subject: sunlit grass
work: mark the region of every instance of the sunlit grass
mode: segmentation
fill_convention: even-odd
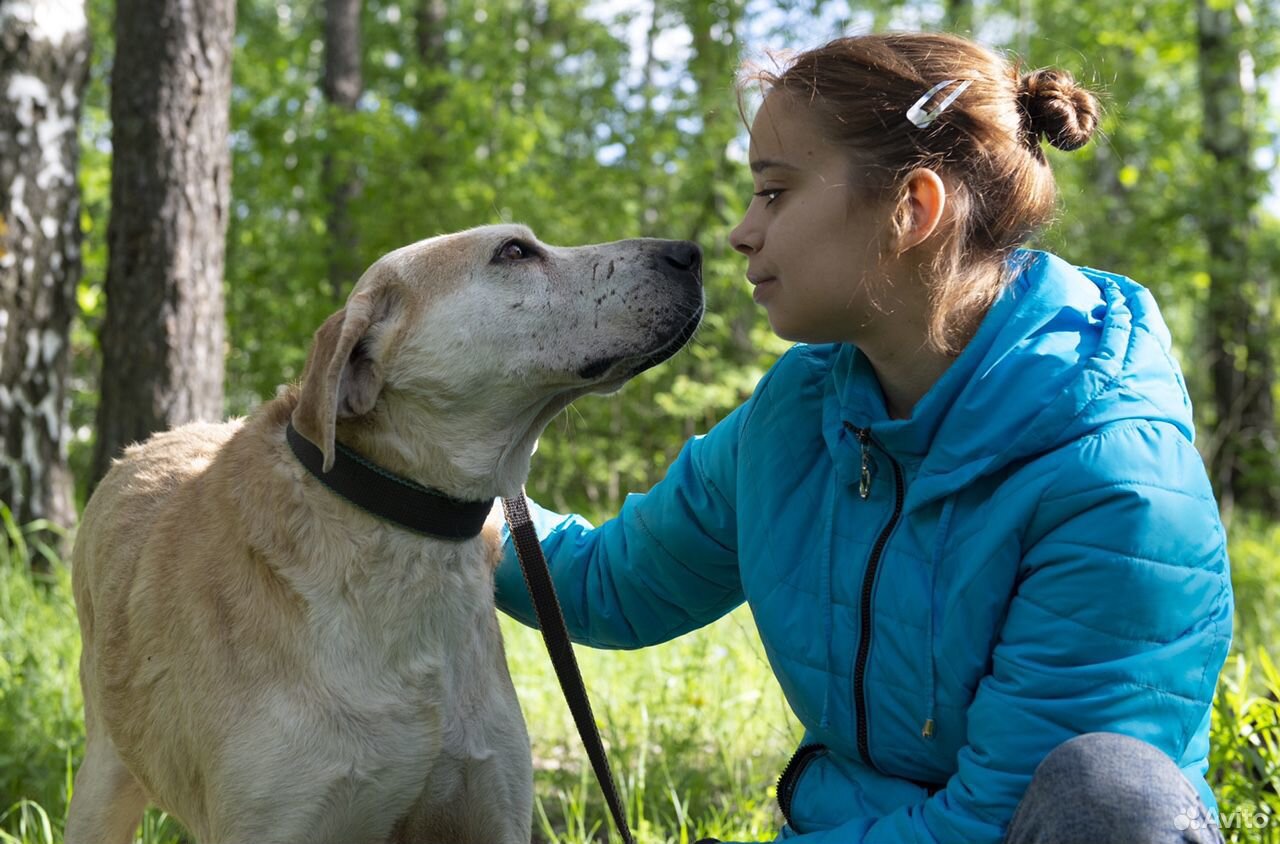
[[[763,655],[749,612],[742,608],[714,625],[662,646],[634,652],[576,650],[633,829],[640,844],[688,844],[705,835],[741,841],[772,841],[780,823],[772,788],[800,733]],[[8,544],[0,544],[0,844],[59,844],[75,770],[83,751],[82,707],[77,679],[79,640],[67,569],[58,562],[49,575],[31,575],[28,559],[43,552],[20,541],[28,534],[7,522]],[[1280,826],[1280,739],[1280,677],[1267,650],[1280,626],[1280,528],[1256,525],[1233,529],[1233,577],[1238,607],[1237,645],[1224,671],[1214,709],[1211,778],[1224,815],[1268,823],[1224,829],[1229,844],[1265,844]],[[581,844],[618,840],[537,633],[503,617],[502,622],[509,662],[530,729],[535,763],[535,840],[548,844]],[[177,822],[152,809],[138,831],[141,844],[179,844],[184,834]]]
[[[763,656],[749,612],[742,608],[716,624],[671,643],[635,652],[576,650],[592,698],[593,708],[627,807],[628,820],[640,841],[652,842],[689,842],[708,834],[731,840],[772,840],[780,822],[771,788],[801,733]],[[538,803],[534,829],[546,842],[578,844],[611,823],[558,685],[548,665],[540,634],[503,618],[509,660],[534,743]]]

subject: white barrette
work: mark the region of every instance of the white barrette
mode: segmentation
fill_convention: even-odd
[[[935,94],[945,87],[960,80],[946,80],[934,86],[910,107],[906,113],[906,118],[919,128],[927,127],[961,95],[971,84],[973,80],[966,80],[931,111],[925,111],[923,107]]]

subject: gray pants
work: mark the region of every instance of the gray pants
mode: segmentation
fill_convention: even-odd
[[[1054,749],[1040,764],[1006,831],[1005,844],[1221,844],[1224,838],[1194,788],[1170,758],[1150,744],[1131,737],[1109,733],[1091,733],[1075,737]]]

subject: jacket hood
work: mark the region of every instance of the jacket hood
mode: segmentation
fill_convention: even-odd
[[[1103,425],[1123,419],[1159,420],[1173,425],[1190,441],[1193,436],[1192,415],[1180,369],[1170,354],[1170,333],[1149,291],[1124,276],[1072,265],[1048,252],[1022,249],[1012,254],[1008,268],[1012,278],[979,327],[974,338],[904,420],[889,419],[879,383],[867,358],[852,344],[836,347],[824,409],[823,433],[843,481],[854,483],[860,470],[855,439],[844,423],[870,430],[872,438],[899,461],[917,470],[905,506],[909,510],[950,494],[979,477],[1074,440]]]

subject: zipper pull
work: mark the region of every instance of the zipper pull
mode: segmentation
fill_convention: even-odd
[[[859,428],[846,421],[844,425],[856,435],[861,447],[861,464],[859,486],[859,495],[864,500],[869,497],[872,476],[869,443],[869,430]]]
[[[869,457],[869,449],[865,439],[861,446],[861,469],[859,485],[859,493],[861,498],[865,500],[869,497],[871,482],[871,475]]]
[[[925,724],[923,726],[921,734],[923,738],[930,739],[934,736],[934,720],[930,718],[926,720]]]

